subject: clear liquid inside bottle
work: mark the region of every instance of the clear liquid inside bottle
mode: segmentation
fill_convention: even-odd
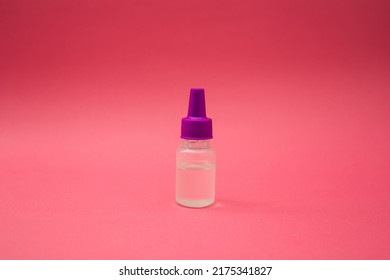
[[[183,206],[196,208],[209,206],[214,203],[215,199],[215,152],[211,145],[211,140],[183,140],[181,147],[176,151],[176,202]]]

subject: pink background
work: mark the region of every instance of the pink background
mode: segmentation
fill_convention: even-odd
[[[207,0],[185,1],[8,1],[0,0],[0,259],[390,259],[390,1],[211,1]],[[212,207],[200,210],[182,208],[174,203],[175,150],[179,143],[180,119],[186,115],[189,87],[206,87],[207,113],[213,118],[217,163],[217,203]]]

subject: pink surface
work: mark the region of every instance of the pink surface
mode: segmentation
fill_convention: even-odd
[[[343,259],[390,259],[390,36],[389,1],[82,1],[0,1],[0,259]],[[217,162],[217,203],[212,207],[201,210],[181,208],[174,203],[175,150],[179,143],[180,120],[185,114],[190,87],[206,87],[208,116],[213,117]]]

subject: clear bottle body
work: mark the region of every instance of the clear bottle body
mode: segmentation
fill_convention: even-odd
[[[176,152],[176,202],[183,206],[197,208],[209,206],[215,202],[215,174],[216,160],[215,151],[211,145],[211,140],[189,140],[183,139],[181,145]]]

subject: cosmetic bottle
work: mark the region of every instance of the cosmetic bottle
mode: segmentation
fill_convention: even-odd
[[[199,208],[208,206],[214,203],[215,199],[215,182],[216,160],[215,151],[212,146],[212,120],[206,116],[205,96],[204,89],[198,88],[192,88],[190,92],[188,111],[188,116],[182,119],[181,128],[181,137],[182,139],[180,147],[176,150],[176,202],[181,205],[186,207]]]

